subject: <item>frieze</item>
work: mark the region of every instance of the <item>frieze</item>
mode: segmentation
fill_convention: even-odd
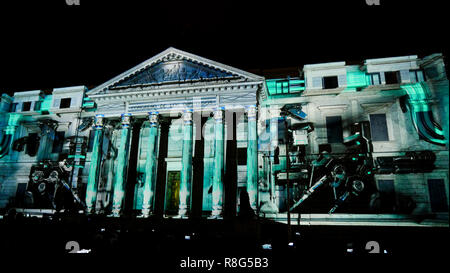
[[[180,101],[146,102],[134,103],[130,103],[128,107],[128,112],[144,112],[177,110],[197,108],[209,108],[217,105],[217,101],[216,97],[209,97],[207,98],[201,98],[190,101],[180,100]]]

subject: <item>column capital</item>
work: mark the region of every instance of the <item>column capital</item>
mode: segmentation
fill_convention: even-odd
[[[269,109],[270,117],[272,118],[276,118],[281,116],[281,108],[278,106],[271,106]]]
[[[183,110],[183,118],[184,124],[188,125],[191,124],[192,124],[193,118],[193,110],[191,109],[187,109]]]
[[[100,129],[99,130],[103,129],[104,121],[104,115],[102,114],[97,114],[96,116],[95,114],[94,122],[94,126],[92,126],[96,129]]]
[[[159,122],[159,112],[155,111],[151,112],[149,112],[149,115],[150,127],[157,127]]]
[[[214,109],[213,115],[216,122],[223,122],[224,116],[224,109],[226,108],[222,107],[218,107]]]
[[[246,113],[247,111],[247,116],[249,120],[256,120],[257,114],[257,109],[256,105],[249,105],[245,107]]]
[[[129,128],[130,126],[131,120],[131,116],[133,116],[129,113],[123,113],[122,115],[121,113],[121,118],[122,128]]]

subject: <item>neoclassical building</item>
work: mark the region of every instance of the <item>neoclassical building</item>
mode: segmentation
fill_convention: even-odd
[[[317,215],[333,224],[338,215],[354,220],[356,215],[363,215],[372,222],[392,222],[393,218],[403,223],[409,223],[404,215],[434,215],[434,219],[443,219],[438,225],[448,225],[449,180],[448,165],[448,84],[442,54],[435,54],[421,59],[416,56],[409,56],[367,60],[356,65],[348,65],[344,62],[305,65],[299,74],[275,79],[260,76],[173,48],[168,49],[93,89],[82,86],[55,88],[51,93],[38,90],[14,93],[13,97],[3,94],[1,100],[0,207],[29,209],[84,209],[87,213],[130,214],[142,216],[231,218],[241,211],[241,202],[249,202],[251,208],[261,217],[284,221],[288,212],[300,223],[312,223]]]

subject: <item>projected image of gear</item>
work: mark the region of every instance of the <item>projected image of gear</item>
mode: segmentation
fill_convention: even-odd
[[[43,179],[44,175],[43,171],[34,171],[31,177],[33,182],[36,183],[37,183]]]
[[[57,171],[52,171],[47,179],[49,182],[53,183],[57,183],[59,179],[59,176]]]
[[[46,184],[43,182],[39,184],[38,187],[37,187],[40,194],[44,194],[46,189]]]
[[[353,194],[357,195],[363,191],[364,189],[364,183],[360,180],[355,180],[352,182],[352,186]]]

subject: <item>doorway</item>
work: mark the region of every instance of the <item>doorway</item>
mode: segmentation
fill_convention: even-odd
[[[181,172],[179,171],[168,171],[167,174],[167,183],[165,200],[165,214],[168,215],[178,215],[179,203],[180,181],[180,176]]]

